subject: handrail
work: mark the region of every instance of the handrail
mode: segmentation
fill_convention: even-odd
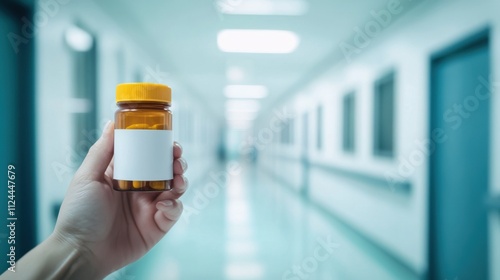
[[[412,191],[412,182],[409,180],[394,181],[390,182],[382,175],[376,175],[368,173],[363,171],[357,170],[352,170],[345,168],[334,166],[330,164],[311,161],[307,162],[311,168],[317,168],[325,170],[336,175],[359,181],[363,181],[370,185],[376,186],[381,188],[385,188],[391,191],[409,195]],[[281,159],[288,160],[293,160],[300,161],[302,160],[300,156],[293,156],[286,154],[276,154],[271,156],[277,157]]]

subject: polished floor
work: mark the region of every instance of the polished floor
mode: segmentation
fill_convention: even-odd
[[[388,255],[348,227],[289,189],[278,183],[261,171],[249,166],[242,165],[242,172],[232,172],[225,184],[219,185],[228,171],[221,167],[216,176],[207,176],[209,180],[192,184],[188,194],[183,199],[185,206],[183,217],[168,235],[151,251],[144,257],[135,263],[111,275],[106,279],[141,279],[150,280],[167,279],[171,280],[184,279],[225,279],[229,280],[254,279],[418,279],[414,274]]]

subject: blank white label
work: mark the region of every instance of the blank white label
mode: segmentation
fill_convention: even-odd
[[[173,135],[171,130],[149,130],[127,129],[115,129],[114,144],[114,174],[113,178],[117,180],[138,181],[154,181],[171,180],[173,177]]]

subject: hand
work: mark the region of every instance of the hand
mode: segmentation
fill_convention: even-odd
[[[174,177],[172,190],[159,193],[131,192],[119,192],[113,190],[113,157],[113,133],[114,125],[108,123],[101,137],[91,148],[83,163],[74,176],[62,205],[54,233],[52,237],[62,242],[66,242],[89,255],[94,260],[97,267],[97,275],[102,277],[138,259],[151,249],[171,228],[180,217],[182,210],[182,204],[178,199],[187,189],[187,180],[182,174],[186,171],[187,165],[185,160],[181,158],[182,152],[181,146],[175,142],[173,149],[174,159]]]

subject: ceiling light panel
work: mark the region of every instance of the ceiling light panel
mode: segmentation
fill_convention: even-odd
[[[230,121],[251,121],[257,118],[257,113],[255,112],[226,112],[226,119]]]
[[[233,67],[229,67],[226,71],[226,75],[227,79],[231,82],[239,82],[243,81],[245,77],[245,73],[243,69],[241,67],[231,66]]]
[[[255,112],[259,111],[260,107],[260,105],[258,101],[254,100],[227,100],[226,103],[226,112]]]
[[[282,54],[294,52],[300,43],[300,39],[298,35],[293,32],[284,30],[266,30],[244,29],[227,29],[219,32],[217,39],[218,46],[221,51],[235,53],[259,53]]]
[[[231,0],[217,0],[217,6],[221,12],[225,14],[242,15],[282,15],[295,16],[304,15],[308,11],[309,7],[308,2],[304,0],[237,0],[239,1]]]
[[[267,87],[260,85],[229,85],[227,86],[226,86],[224,91],[226,98],[249,99],[259,99],[267,97],[268,91]]]
[[[67,44],[74,50],[80,52],[84,52],[89,51],[92,47],[94,42],[93,41],[93,37],[86,31],[76,26],[70,26],[65,32],[65,39]]]

